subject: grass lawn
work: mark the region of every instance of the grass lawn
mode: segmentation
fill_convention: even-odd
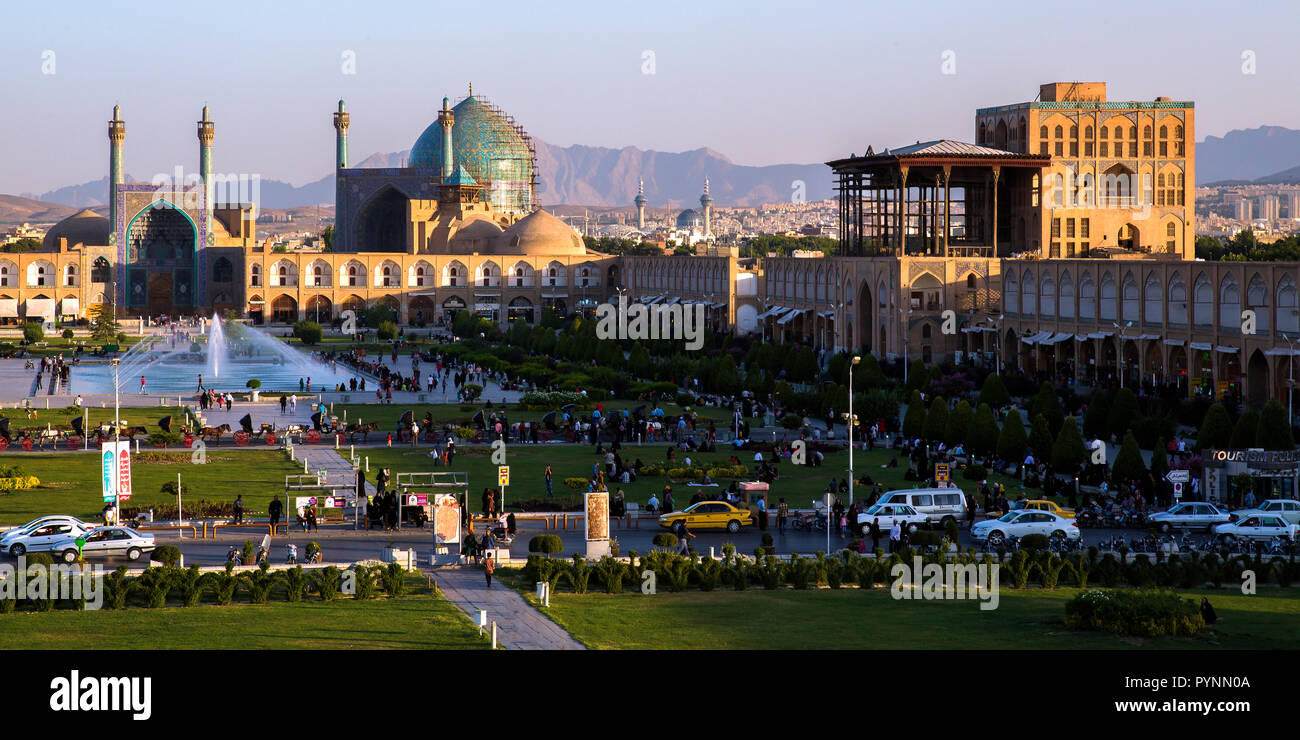
[[[1192,638],[1139,639],[1067,630],[1064,625],[1064,604],[1078,589],[1012,591],[1003,587],[997,610],[981,611],[976,601],[917,601],[892,599],[885,588],[870,590],[765,591],[761,590],[639,594],[553,594],[547,613],[577,639],[595,649],[895,649],[957,650],[966,649],[1224,649],[1291,650],[1300,648],[1300,637],[1291,621],[1300,615],[1300,589],[1262,588],[1254,597],[1228,591],[1184,591],[1198,602],[1202,594],[1210,597],[1220,620],[1205,634]],[[535,604],[535,596],[525,592],[525,597]]]
[[[580,509],[580,496],[563,486],[563,479],[569,477],[590,477],[592,464],[603,463],[594,453],[591,445],[509,445],[506,462],[511,466],[512,485],[507,489],[505,500],[508,508],[515,501],[545,498],[544,467],[549,464],[554,472],[553,488],[556,498],[569,497],[575,509]],[[432,467],[428,447],[412,448],[394,443],[393,447],[358,450],[358,454],[370,457],[371,481],[377,467],[388,467],[394,472],[464,471],[469,473],[471,501],[476,503],[483,487],[494,486],[498,475],[488,447],[458,445],[457,455],[450,468]],[[848,451],[828,454],[821,467],[794,466],[784,462],[780,467],[780,478],[772,486],[770,504],[783,497],[795,507],[806,508],[823,492],[829,482],[848,476]],[[866,473],[888,490],[915,487],[916,483],[903,480],[907,467],[906,458],[900,459],[898,468],[882,468],[894,454],[891,450],[878,449],[868,453],[854,452],[856,474]],[[623,489],[627,501],[642,503],[670,481],[666,478],[641,476],[634,484],[611,484],[611,490]],[[624,458],[658,464],[665,459],[666,444],[625,446]],[[725,464],[731,453],[720,448],[719,452],[699,456],[710,465]],[[683,505],[693,494],[690,486],[672,483],[676,502]],[[991,479],[1003,482],[1012,498],[1020,492],[1019,483],[1013,479],[995,475]],[[959,475],[956,482],[964,491],[977,492],[980,482],[963,480]],[[738,457],[754,471],[751,453],[738,453]],[[855,496],[868,493],[855,486]],[[721,480],[724,489],[731,481]]]
[[[145,506],[162,503],[174,503],[174,497],[160,491],[165,482],[174,483],[179,472],[186,492],[183,502],[212,501],[233,501],[236,495],[243,494],[250,512],[263,511],[271,496],[284,491],[284,475],[301,473],[301,465],[290,462],[286,453],[276,450],[224,450],[209,445],[206,465],[192,465],[190,453],[152,453],[146,458],[144,448],[132,466],[133,495],[127,506]],[[41,454],[37,453],[0,454],[0,466],[18,466],[24,474],[37,476],[42,484],[34,489],[0,493],[0,524],[21,524],[42,515],[65,514],[91,520],[97,519],[102,508],[100,458],[97,452],[86,453]]]
[[[416,595],[398,599],[313,601],[256,605],[235,603],[228,607],[210,606],[88,611],[57,610],[49,613],[22,612],[0,616],[0,649],[175,649],[192,650],[225,649],[487,649],[489,645],[456,607],[438,596]]]
[[[67,431],[71,430],[71,419],[84,415],[89,419],[84,428],[93,430],[102,423],[113,424],[114,410],[110,402],[106,408],[88,405],[84,410],[66,406],[55,406],[52,400],[50,409],[43,408],[43,399],[38,397],[34,403],[38,406],[30,411],[20,408],[7,408],[0,410],[0,417],[10,418],[11,431],[16,437],[18,429],[42,430],[48,426]],[[183,424],[183,412],[175,406],[163,407],[154,405],[146,407],[134,407],[122,406],[119,411],[119,419],[132,426],[146,426],[152,432],[160,431],[157,426],[158,420],[169,415],[173,416],[175,430]]]
[[[90,353],[105,343],[94,339],[87,334],[79,333],[71,340],[62,339],[61,329],[48,334],[41,341],[45,346],[34,344],[19,348],[18,344],[23,338],[20,330],[16,334],[0,337],[0,342],[13,344],[16,349],[25,349],[28,356],[36,358],[64,354],[65,359],[70,359],[79,345],[86,350],[82,357],[90,359]],[[140,336],[128,335],[126,341],[120,344],[114,339],[106,344],[119,344],[119,356],[141,340]],[[119,322],[119,329],[123,329],[134,322]]]

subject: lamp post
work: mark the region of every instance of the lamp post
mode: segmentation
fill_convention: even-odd
[[[902,334],[903,354],[904,376],[905,387],[908,381],[908,348],[909,319],[912,312],[911,307],[905,310],[900,305],[899,310],[902,317],[903,329]]]
[[[849,394],[847,424],[847,436],[849,448],[849,484],[850,506],[854,503],[854,446],[853,433],[856,420],[853,410],[853,370],[861,361],[860,356],[854,355],[849,370]]]
[[[119,377],[120,359],[115,357],[111,359],[111,364],[113,368],[114,380],[115,420],[114,429],[114,442],[120,441],[120,410],[119,387]],[[114,524],[120,524],[120,497],[116,492],[115,486],[114,505]],[[117,475],[115,470],[113,475]]]
[[[1117,322],[1113,322],[1114,327],[1119,330],[1119,335],[1121,340],[1117,360],[1119,366],[1120,382],[1121,390],[1124,386],[1125,365],[1124,356],[1124,343],[1126,339],[1125,333],[1125,329],[1131,327],[1132,322],[1126,322],[1123,327]]]
[[[1289,371],[1288,386],[1288,423],[1290,427],[1292,423],[1292,398],[1294,394],[1294,387],[1295,383],[1294,372],[1294,365],[1296,353],[1295,345],[1296,341],[1284,333],[1282,336],[1288,343],[1290,354],[1288,357],[1288,367]]]

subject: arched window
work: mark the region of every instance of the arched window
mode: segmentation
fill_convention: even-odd
[[[76,265],[72,264],[65,265],[64,284],[67,287],[75,287],[76,285],[77,270]]]
[[[1219,329],[1234,332],[1239,331],[1241,320],[1241,297],[1238,283],[1234,275],[1226,274],[1221,282],[1219,296]]]
[[[253,264],[250,269],[250,285],[256,287],[261,286],[261,269],[259,264]]]
[[[320,287],[326,283],[324,282],[326,273],[324,267],[318,264],[313,267],[312,277],[313,281],[313,286]]]
[[[212,278],[214,282],[227,283],[233,282],[233,264],[227,257],[220,257],[213,262]]]
[[[1213,322],[1213,312],[1214,292],[1210,281],[1206,274],[1202,273],[1197,278],[1194,287],[1193,296],[1194,300],[1193,317],[1194,324],[1201,326],[1211,326]]]
[[[112,281],[111,266],[106,258],[101,256],[96,258],[92,264],[91,271],[91,279],[92,283],[106,283]]]

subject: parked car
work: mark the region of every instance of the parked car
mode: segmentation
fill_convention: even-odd
[[[878,503],[870,507],[858,516],[857,521],[859,525],[869,527],[873,520],[879,519],[882,531],[887,532],[892,525],[894,521],[899,521],[901,527],[908,532],[914,532],[927,525],[928,519],[926,515],[919,512],[911,506],[899,503]]]
[[[61,515],[40,517],[23,525],[9,529],[0,534],[0,552],[7,552],[11,543],[18,537],[25,534],[39,525],[51,523],[64,522],[76,524],[87,530],[92,526],[74,517]]]
[[[749,510],[737,508],[725,502],[713,501],[703,501],[692,505],[681,511],[664,514],[659,517],[659,526],[670,529],[679,521],[684,520],[690,529],[701,529],[720,528],[732,533],[739,532],[742,527],[754,524],[753,516]]]
[[[1277,513],[1244,517],[1235,522],[1216,525],[1213,530],[1215,538],[1228,544],[1239,538],[1243,539],[1268,541],[1276,537],[1281,537],[1294,541],[1300,529],[1300,525],[1289,522]]]
[[[142,555],[152,552],[155,548],[155,539],[153,534],[143,534],[131,528],[122,526],[96,527],[83,534],[59,540],[52,544],[51,551],[61,556],[66,563],[76,562],[78,554],[77,538],[84,538],[80,551],[82,558],[123,556],[132,561],[138,560]]]
[[[1081,535],[1077,522],[1045,511],[1023,510],[1010,512],[996,519],[979,522],[971,529],[971,538],[978,542],[986,541],[991,545],[1001,545],[1010,537],[1022,538],[1030,534],[1042,534],[1052,539],[1078,539]]]
[[[9,540],[6,548],[9,554],[15,557],[21,556],[28,552],[37,552],[50,551],[54,543],[70,537],[74,539],[88,531],[89,527],[70,521],[55,521],[51,522],[40,523],[15,536]]]
[[[1300,524],[1300,501],[1285,499],[1271,499],[1263,502],[1255,508],[1238,510],[1229,513],[1233,521],[1253,516],[1266,515],[1273,515],[1280,516],[1292,524]]]
[[[1036,500],[1026,500],[1023,499],[1010,503],[1011,510],[1034,510],[1045,511],[1069,519],[1075,518],[1074,510],[1064,509],[1052,501],[1035,499]]]
[[[958,521],[964,518],[966,511],[964,495],[959,488],[925,488],[889,491],[883,494],[876,503],[907,504],[926,518],[926,525],[945,527],[947,520]]]
[[[1149,518],[1150,524],[1162,532],[1168,532],[1176,528],[1199,529],[1212,533],[1215,525],[1230,522],[1230,516],[1226,508],[1207,502],[1183,502],[1172,505],[1167,511],[1154,513]]]

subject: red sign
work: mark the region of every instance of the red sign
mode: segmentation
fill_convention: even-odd
[[[118,486],[117,488],[119,500],[123,501],[131,499],[131,468],[130,464],[131,456],[129,451],[125,447],[119,452],[118,461]]]

